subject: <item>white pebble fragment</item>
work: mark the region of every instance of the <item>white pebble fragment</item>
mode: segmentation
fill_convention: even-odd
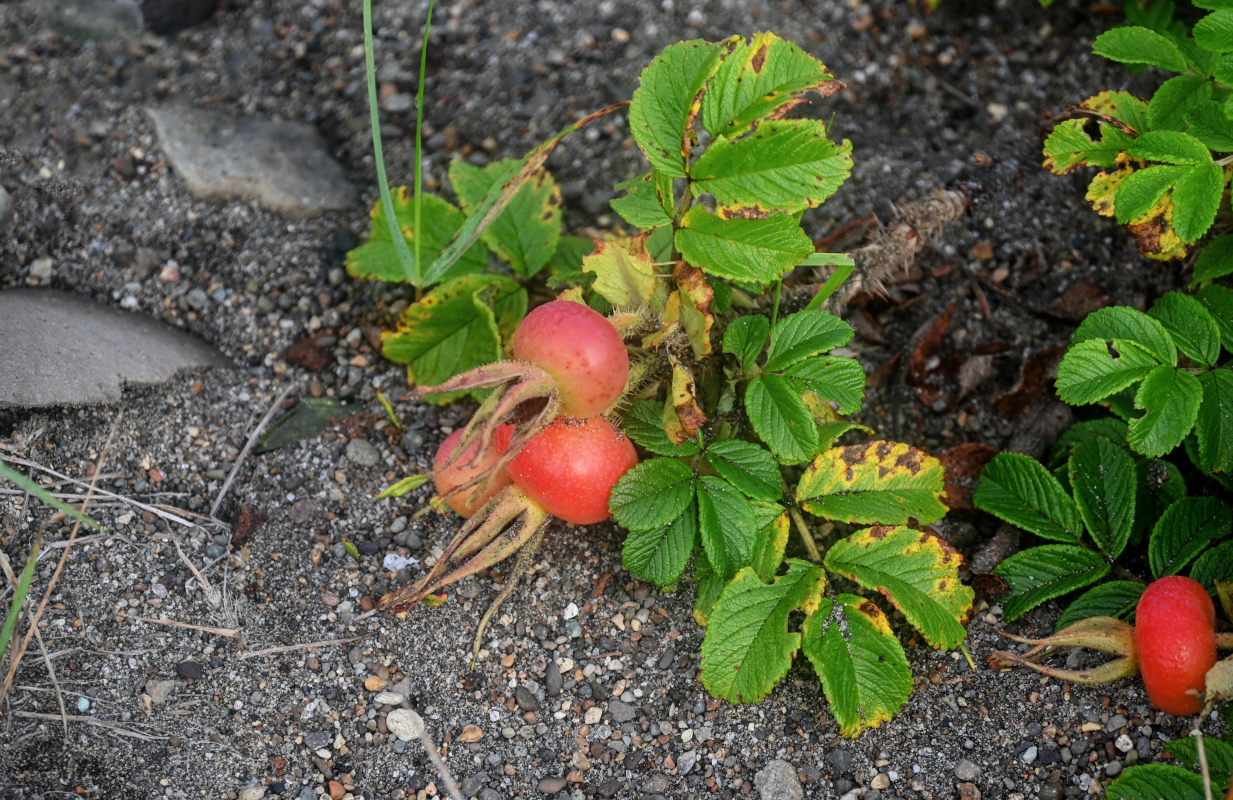
[[[374,702],[379,705],[392,705],[396,706],[406,702],[406,697],[398,692],[388,691],[384,691],[377,694],[374,699]]]
[[[397,572],[406,568],[418,565],[419,561],[416,558],[404,556],[398,553],[391,552],[386,554],[383,561],[383,568],[388,571]]]
[[[1134,749],[1134,743],[1128,735],[1122,734],[1116,739],[1115,744],[1116,749],[1124,753]]]
[[[387,725],[390,731],[403,741],[408,741],[421,737],[425,729],[422,719],[415,711],[408,709],[396,709],[387,715]]]
[[[571,602],[565,607],[563,614],[563,619],[568,620],[578,617],[579,613],[579,608],[575,603]]]

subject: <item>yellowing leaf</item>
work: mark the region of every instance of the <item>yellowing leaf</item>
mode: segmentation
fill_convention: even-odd
[[[929,524],[941,518],[947,510],[941,501],[944,492],[944,469],[937,459],[909,445],[884,441],[875,441],[862,444],[833,448],[815,457],[800,479],[797,490],[797,499],[809,512],[824,518],[864,524],[905,524],[914,519],[918,524]]]
[[[659,284],[651,258],[644,250],[639,251],[614,241],[597,240],[595,251],[582,259],[582,271],[596,273],[593,289],[616,308],[638,308],[650,305]]]

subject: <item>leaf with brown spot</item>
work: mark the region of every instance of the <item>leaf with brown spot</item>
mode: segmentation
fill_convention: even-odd
[[[710,310],[714,297],[713,289],[700,269],[689,265],[684,262],[678,262],[673,272],[680,294],[680,319],[681,325],[689,339],[695,358],[700,360],[712,353],[711,332],[714,322],[714,317]]]
[[[670,403],[677,423],[669,433],[670,438],[679,443],[694,438],[698,431],[704,426],[708,419],[698,403],[693,375],[689,369],[674,357],[669,356],[669,361],[672,367],[672,378]]]
[[[904,524],[914,519],[921,524],[930,524],[943,516],[947,510],[941,501],[944,491],[944,470],[938,460],[909,445],[890,442],[873,442],[864,444],[833,448],[815,457],[799,481],[796,497],[807,511],[823,518],[862,524]]]

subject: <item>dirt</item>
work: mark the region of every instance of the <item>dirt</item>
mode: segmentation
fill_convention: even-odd
[[[386,570],[387,553],[423,559],[456,523],[423,510],[426,490],[394,502],[374,496],[399,477],[425,469],[437,442],[463,421],[467,408],[430,409],[407,396],[404,373],[373,350],[373,331],[407,301],[400,288],[354,283],[342,273],[342,255],[362,239],[376,191],[364,89],[359,5],[335,0],[225,2],[212,19],[177,35],[78,41],[53,30],[37,1],[0,4],[0,179],[15,208],[0,237],[0,286],[49,285],[175,324],[220,348],[236,368],[185,375],[163,386],[128,390],[119,405],[4,413],[0,420],[0,452],[84,481],[99,462],[101,497],[90,510],[112,533],[80,531],[4,709],[0,783],[7,797],[422,797],[445,791],[418,743],[394,742],[377,686],[399,691],[421,714],[463,787],[476,797],[747,797],[786,760],[810,797],[1095,797],[1127,763],[1152,759],[1187,723],[1151,710],[1137,681],[1090,689],[983,667],[1005,624],[999,606],[979,603],[966,645],[974,660],[910,643],[916,690],[899,716],[855,740],[841,739],[811,670],[798,665],[767,701],[741,707],[713,701],[697,680],[700,631],[691,618],[692,588],[662,594],[622,570],[617,530],[554,526],[531,573],[490,627],[475,672],[468,669],[474,625],[498,589],[488,580],[468,580],[445,606],[399,619],[359,616],[373,598],[416,572]],[[630,96],[642,67],[669,42],[775,30],[821,58],[848,88],[809,109],[855,145],[853,177],[805,222],[819,241],[872,213],[883,218],[943,187],[971,201],[883,300],[845,310],[865,335],[852,345],[876,383],[860,419],[883,435],[937,452],[964,442],[1004,447],[1029,425],[1025,408],[1048,396],[1048,352],[1065,344],[1083,310],[1101,302],[1141,305],[1185,280],[1180,268],[1139,258],[1127,234],[1086,209],[1083,178],[1055,178],[1040,168],[1040,142],[1055,114],[1103,87],[1149,92],[1153,77],[1132,75],[1089,54],[1093,37],[1118,19],[1075,2],[953,2],[925,17],[898,0],[748,4],[721,0],[510,4],[480,0],[439,5],[428,52],[426,134],[429,185],[440,184],[450,160],[515,157],[585,113]],[[312,123],[365,199],[355,209],[294,221],[245,203],[194,199],[163,158],[145,106],[168,103]],[[609,186],[644,170],[623,118],[614,117],[562,143],[547,164],[564,187],[566,224],[571,232],[612,229]],[[294,397],[329,395],[359,404],[319,436],[264,454],[239,457],[257,424],[288,385]],[[0,496],[0,541],[11,564],[23,565],[38,529],[45,535],[35,586],[47,586],[71,527],[23,497]],[[422,6],[377,2],[378,64],[391,93],[413,94]],[[383,112],[387,162],[396,181],[409,173],[413,111]],[[994,533],[990,519],[958,514],[940,529],[971,558]],[[1057,616],[1051,605],[1008,627],[1042,634]],[[314,359],[288,359],[288,347],[313,336]],[[25,467],[65,491],[85,491],[41,469]],[[376,402],[378,389],[392,401],[400,432]],[[1024,362],[1039,375],[1016,391]],[[49,278],[30,267],[50,257]]]

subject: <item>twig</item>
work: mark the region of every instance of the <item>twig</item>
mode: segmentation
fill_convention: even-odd
[[[119,618],[154,624],[158,624],[210,633],[234,639],[240,647],[244,646],[242,634],[238,629],[230,628],[223,628],[191,624],[169,619],[157,619],[126,615],[121,614]]]
[[[64,740],[68,742],[68,728],[67,713],[62,692],[51,660],[39,631],[35,627],[35,637],[37,642],[52,684],[61,716]]]
[[[221,598],[216,590],[201,573],[193,563],[184,553],[180,546],[179,541],[175,540],[174,542],[177,552],[180,557],[188,567],[201,586],[204,593],[205,593],[207,602],[216,610],[220,607],[221,602]]]
[[[395,730],[399,738],[405,741],[411,738],[419,738],[453,800],[465,800],[430,736],[420,715],[413,710],[404,708],[391,711],[387,718],[387,724],[391,730]]]
[[[326,640],[313,642],[272,647],[257,651],[252,651],[239,654],[239,658],[243,660],[276,653],[305,649],[312,649],[318,647],[339,644],[347,644],[365,639],[365,635],[351,638]]]
[[[254,444],[271,420],[295,385],[293,382],[283,389],[271,405],[264,416],[250,435],[210,509],[210,516],[215,518],[221,504],[241,466]]]
[[[77,518],[55,569],[49,581],[37,610],[31,619],[25,636],[19,646],[14,646],[11,652],[8,672],[0,688],[0,699],[6,696],[15,678],[17,670],[49,601],[67,560],[71,545],[76,539],[82,524],[81,520]],[[101,473],[101,466],[108,453],[120,420],[124,414],[121,410],[114,421],[110,432],[92,472],[93,476],[89,492],[83,506],[88,506],[97,480],[97,475]]]
[[[122,727],[116,723],[94,717],[86,716],[73,715],[62,717],[67,722],[78,722],[105,728],[111,730],[120,735],[147,741],[160,741],[169,738],[164,736],[155,736],[131,729]],[[55,720],[62,719],[57,715],[37,712],[13,711],[14,716],[32,719]]]

